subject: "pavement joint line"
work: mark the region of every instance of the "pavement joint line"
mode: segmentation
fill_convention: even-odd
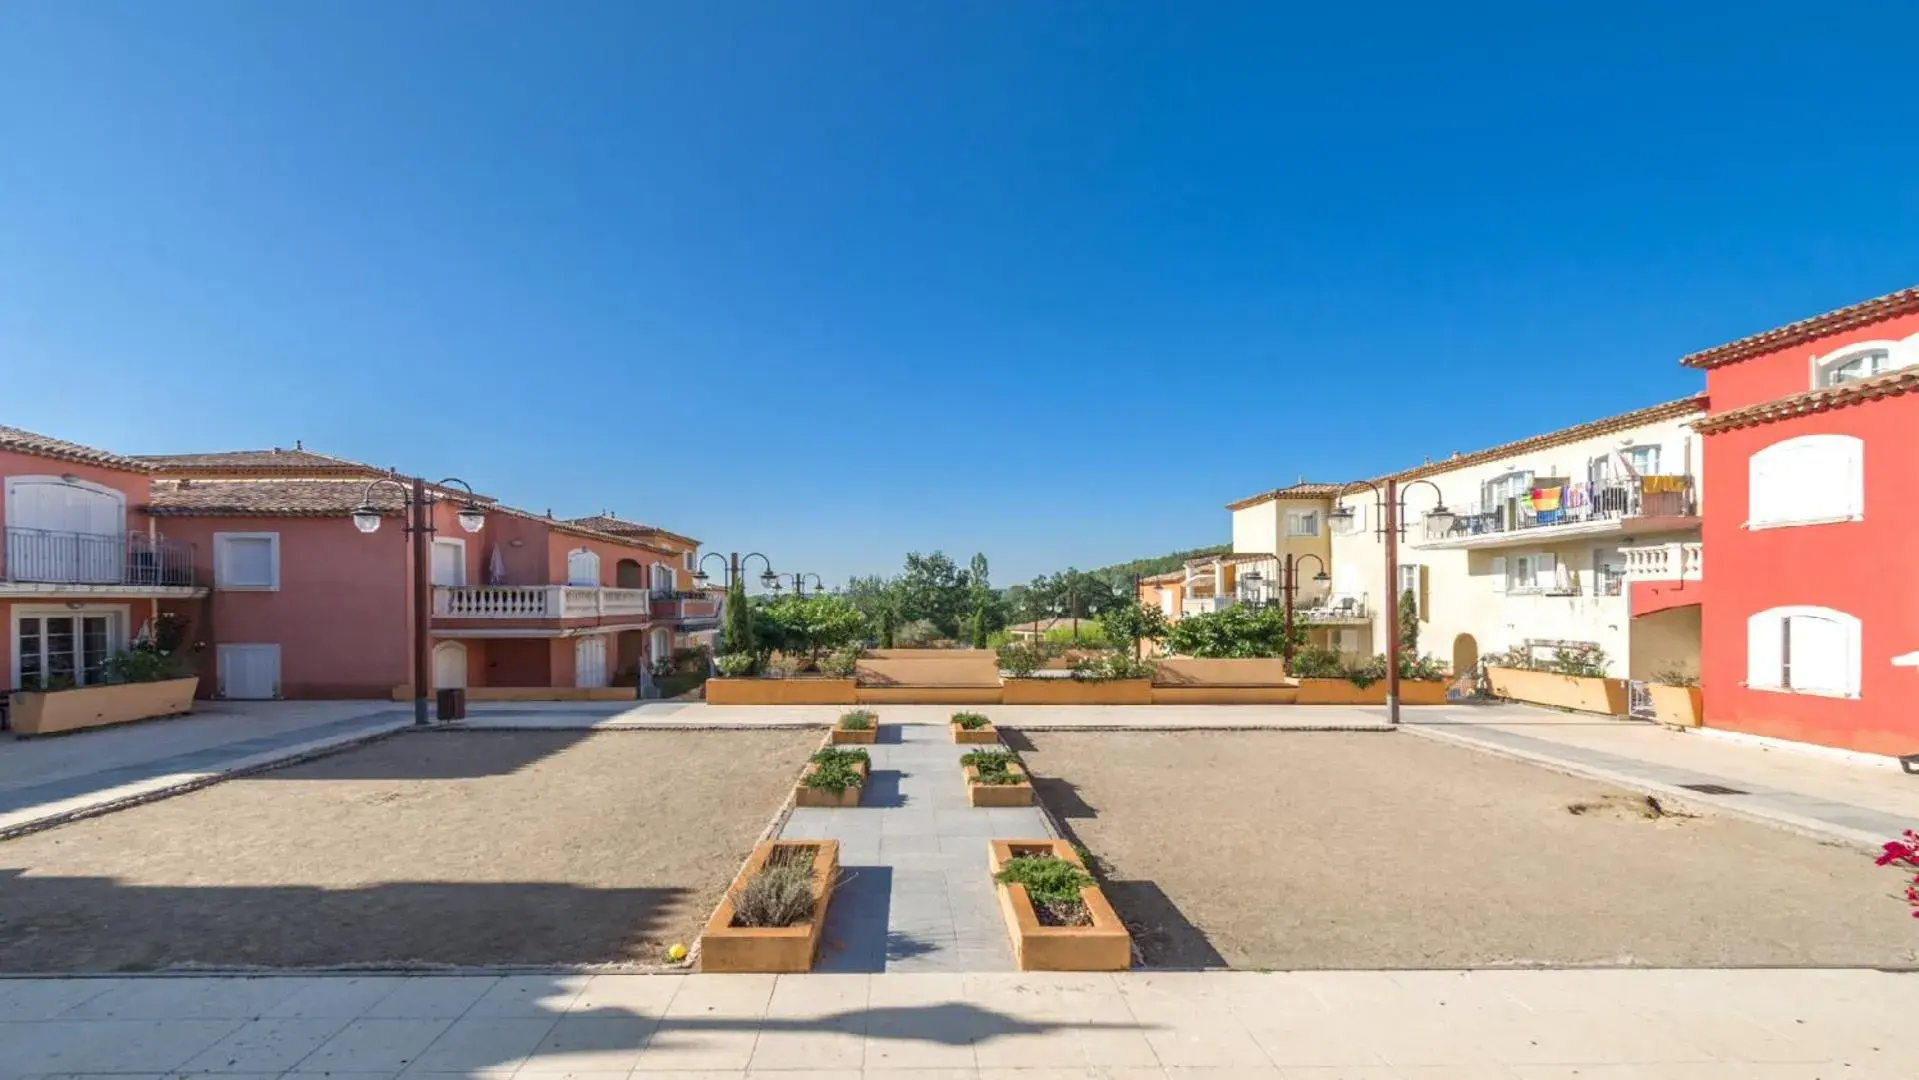
[[[1408,734],[1536,765],[1561,773],[1603,782],[1655,796],[1683,809],[1706,814],[1720,814],[1792,832],[1821,842],[1836,843],[1875,854],[1883,849],[1884,837],[1817,819],[1766,808],[1749,801],[1753,795],[1719,797],[1709,796],[1662,782],[1549,754],[1508,746],[1455,731],[1419,725],[1406,725]]]

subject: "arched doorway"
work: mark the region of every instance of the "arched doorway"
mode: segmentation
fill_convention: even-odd
[[[622,588],[646,588],[648,585],[642,565],[636,560],[623,558],[616,563],[616,586]]]
[[[449,641],[438,644],[433,651],[433,666],[434,688],[463,688],[467,686],[468,663],[467,651],[462,643]]]
[[[1452,667],[1454,675],[1467,675],[1476,671],[1480,656],[1478,644],[1472,634],[1462,633],[1455,637],[1452,649]]]

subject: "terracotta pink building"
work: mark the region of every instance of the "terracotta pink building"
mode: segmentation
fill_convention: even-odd
[[[201,652],[201,694],[239,698],[382,698],[411,693],[412,573],[400,488],[385,483],[371,488],[371,503],[387,517],[385,527],[368,534],[354,528],[348,514],[369,498],[369,482],[388,472],[301,449],[127,457],[0,426],[0,476],[5,482],[5,561],[0,564],[0,616],[9,628],[0,662],[10,689],[70,678],[82,685],[100,678],[100,665],[162,611],[184,615]],[[698,546],[691,538],[605,515],[568,522],[480,499],[486,524],[470,535],[454,522],[465,493],[446,492],[434,508],[432,637],[435,685],[525,691],[616,692],[716,620],[711,595],[691,587]]]

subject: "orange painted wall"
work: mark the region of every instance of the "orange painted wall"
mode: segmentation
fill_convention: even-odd
[[[1884,754],[1919,752],[1919,715],[1910,704],[1919,692],[1919,669],[1891,666],[1891,657],[1919,650],[1919,607],[1903,553],[1911,550],[1919,521],[1919,395],[1909,395],[1707,436],[1703,454],[1715,491],[1702,527],[1707,564],[1702,579],[1702,680],[1706,725]],[[1748,507],[1748,460],[1753,453],[1784,438],[1839,432],[1863,439],[1865,504],[1863,521],[1750,530],[1743,527]],[[1861,620],[1860,696],[1855,700],[1746,689],[1747,618],[1756,612],[1787,605],[1819,606],[1846,612]]]
[[[1898,340],[1919,332],[1919,312],[1826,336],[1810,342],[1708,371],[1709,412],[1718,413],[1812,390],[1810,361],[1848,343],[1878,340]],[[1711,473],[1716,486],[1721,473]],[[1713,497],[1721,497],[1716,487]]]
[[[164,517],[166,535],[195,544],[197,574],[213,582],[213,537],[216,532],[277,532],[280,537],[281,588],[277,591],[212,591],[208,612],[196,601],[175,607],[194,621],[192,636],[210,644],[202,659],[202,693],[209,696],[217,690],[216,644],[225,643],[268,643],[281,645],[282,695],[291,698],[387,697],[393,686],[410,680],[410,616],[407,538],[397,518],[389,518],[375,534],[360,534],[346,518],[198,518]]]

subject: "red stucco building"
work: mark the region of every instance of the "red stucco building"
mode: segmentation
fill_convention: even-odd
[[[232,699],[410,697],[414,644],[412,571],[399,484],[368,485],[389,472],[300,448],[183,455],[126,456],[0,425],[0,707],[11,690],[103,682],[108,660],[163,615],[184,617],[191,637],[207,644],[199,654],[200,695]],[[467,687],[482,697],[615,696],[718,621],[714,597],[694,580],[699,544],[689,537],[607,515],[567,520],[514,508],[481,496],[483,529],[470,534],[454,521],[466,495],[437,489],[430,554],[432,677],[435,687]],[[386,526],[364,533],[351,520],[354,509],[370,501]]]
[[[1851,306],[1688,356],[1681,362],[1707,372],[1708,416],[1694,426],[1703,436],[1703,464],[1713,487],[1701,538],[1709,566],[1700,583],[1705,724],[1712,727],[1883,754],[1919,753],[1919,575],[1911,561],[1919,545],[1919,287]]]

